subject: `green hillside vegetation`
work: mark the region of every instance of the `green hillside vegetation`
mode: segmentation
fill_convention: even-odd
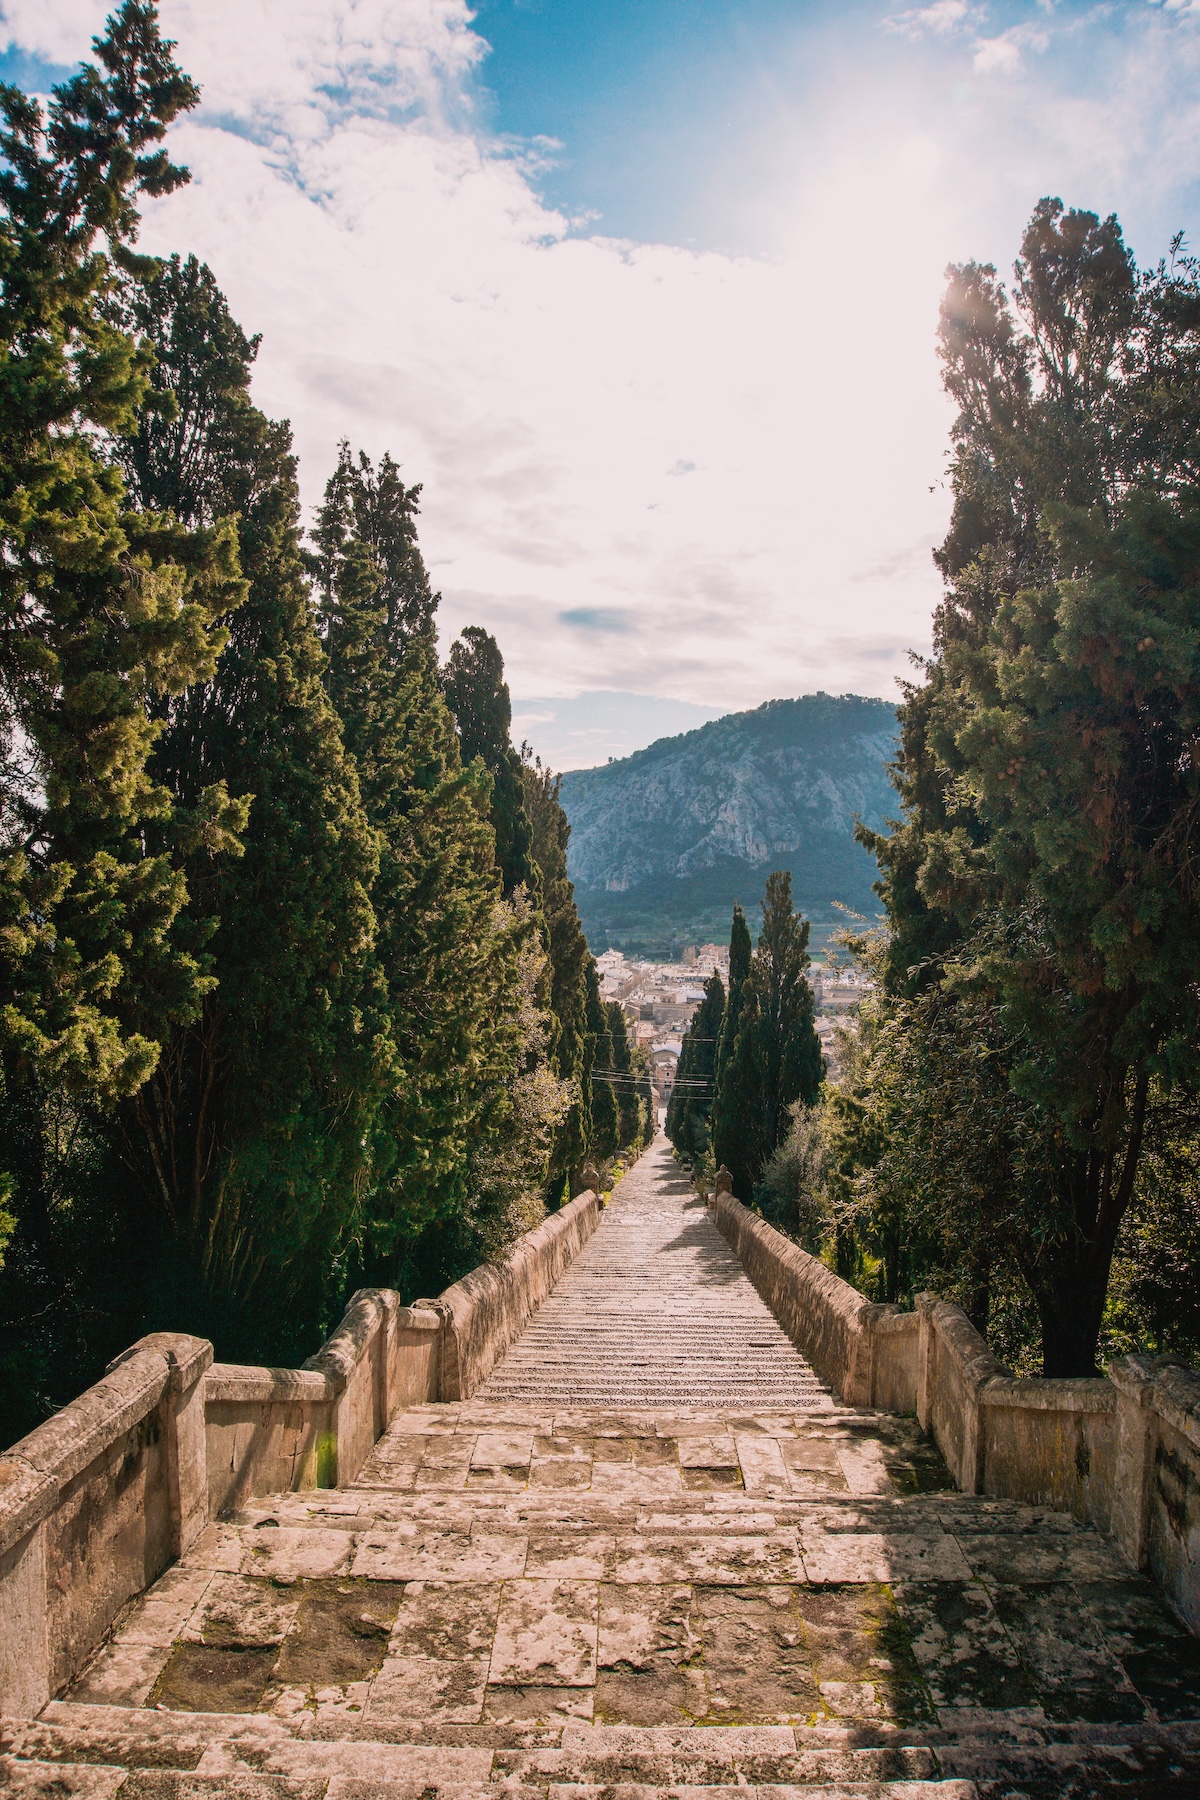
[[[580,912],[593,949],[616,946],[631,954],[677,956],[683,943],[723,940],[733,902],[744,904],[755,932],[762,922],[757,903],[768,869],[789,873],[796,902],[813,923],[814,943],[824,946],[849,909],[873,918],[878,912],[873,859],[855,839],[855,819],[879,830],[896,804],[885,766],[896,749],[896,708],[881,699],[820,694],[780,701],[726,717],[599,768],[566,773],[561,796],[572,826],[571,867]]]

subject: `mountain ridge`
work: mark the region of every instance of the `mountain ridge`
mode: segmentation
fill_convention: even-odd
[[[896,743],[896,709],[890,702],[863,696],[818,694],[771,701],[660,740],[615,762],[563,775],[561,796],[572,829],[568,865],[589,941],[667,955],[678,940],[725,932],[733,899],[755,908],[770,868],[789,868],[798,905],[832,929],[838,907],[875,914],[875,863],[853,839],[854,818],[880,829],[898,805],[886,768]]]

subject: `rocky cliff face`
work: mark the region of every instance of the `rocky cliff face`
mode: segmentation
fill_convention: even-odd
[[[836,902],[873,909],[874,862],[852,841],[854,816],[876,827],[896,812],[897,800],[884,768],[895,746],[895,710],[883,700],[819,695],[770,702],[752,712],[734,714],[600,768],[570,772],[563,778],[562,797],[571,825],[570,870],[592,939],[637,912],[679,917],[677,923],[737,899],[753,905],[771,868],[790,868],[798,900],[814,913]]]

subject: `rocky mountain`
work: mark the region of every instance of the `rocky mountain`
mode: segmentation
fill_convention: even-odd
[[[757,911],[768,871],[789,868],[797,901],[811,917],[818,945],[844,916],[835,903],[874,915],[875,863],[852,839],[855,816],[877,827],[896,812],[897,799],[884,767],[895,747],[896,709],[882,700],[819,693],[728,716],[598,768],[567,772],[560,793],[572,828],[568,862],[585,928],[596,952],[611,944],[642,954],[673,954],[682,942],[724,938],[734,899]]]

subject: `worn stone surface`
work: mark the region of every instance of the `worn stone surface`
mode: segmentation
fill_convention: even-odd
[[[615,1189],[601,1225],[480,1390],[481,1397],[501,1402],[546,1400],[577,1405],[814,1406],[828,1396],[743,1273],[735,1257],[660,1139]],[[724,1446],[725,1461],[696,1467],[734,1468],[731,1445]]]
[[[1168,1612],[1152,1586],[1120,1565],[1106,1539],[1047,1509],[957,1494],[915,1420],[842,1408],[801,1367],[786,1374],[788,1400],[755,1370],[737,1273],[706,1261],[695,1215],[662,1163],[605,1216],[586,1256],[612,1229],[634,1243],[637,1208],[644,1206],[674,1320],[720,1296],[728,1328],[745,1333],[747,1379],[736,1399],[686,1398],[686,1359],[673,1336],[661,1392],[609,1383],[607,1328],[575,1338],[576,1387],[559,1366],[520,1396],[408,1407],[393,1420],[350,1488],[264,1496],[206,1530],[179,1563],[133,1603],[64,1699],[0,1733],[0,1785],[17,1795],[308,1800],[667,1800],[761,1793],[762,1800],[1193,1800],[1200,1791],[1200,1646]]]

